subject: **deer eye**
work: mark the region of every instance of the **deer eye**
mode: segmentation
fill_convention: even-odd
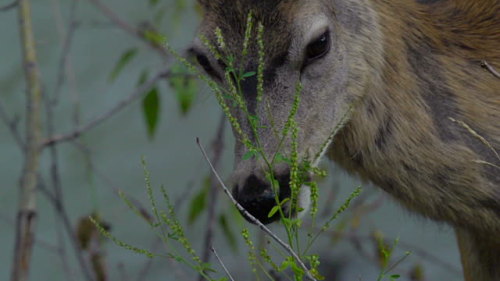
[[[326,55],[328,52],[330,48],[330,36],[328,31],[326,31],[320,36],[311,41],[306,47],[305,62],[306,65]]]

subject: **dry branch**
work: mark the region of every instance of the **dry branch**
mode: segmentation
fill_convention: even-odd
[[[11,3],[4,6],[0,7],[0,12],[4,12],[15,8],[18,6],[19,1],[17,0],[16,0]]]
[[[43,146],[48,146],[53,145],[57,143],[73,140],[77,138],[84,133],[105,121],[117,113],[122,110],[131,103],[144,94],[149,90],[161,79],[168,76],[170,72],[167,70],[163,70],[158,73],[152,78],[137,88],[133,91],[125,98],[112,107],[111,109],[94,118],[86,124],[77,128],[72,132],[62,135],[54,136],[48,139],[43,142]]]
[[[39,161],[41,149],[41,107],[42,93],[36,54],[35,42],[32,28],[31,17],[31,10],[29,0],[20,0],[18,3],[18,11],[22,50],[23,50],[23,63],[26,79],[27,88],[26,95],[26,130],[25,153],[24,165],[20,182],[20,198],[16,226],[16,230],[14,256],[11,279],[13,281],[26,281],[28,277],[35,233],[36,217],[37,213],[36,204],[36,190],[38,183],[38,179]]]
[[[149,47],[150,47],[159,53],[163,57],[167,58],[169,56],[166,50],[163,46],[157,44],[146,37],[144,31],[137,28],[129,24],[115,13],[114,13],[112,9],[105,5],[102,1],[98,0],[87,0],[95,6],[110,20],[117,26],[129,34],[147,43]]]
[[[231,275],[227,268],[217,253],[217,251],[212,246],[211,250],[219,262],[223,269],[226,273],[230,279],[231,281],[235,281],[233,277]]]
[[[18,122],[17,118],[9,118],[4,105],[0,100],[0,120],[2,120],[8,128],[12,136],[21,150],[24,152],[24,145],[25,147],[24,141],[21,136],[18,130],[17,126]]]
[[[484,67],[492,73],[495,77],[500,78],[500,74],[494,67],[490,65],[487,61],[483,60],[481,63],[483,67]]]
[[[217,180],[211,172],[210,183],[210,189],[208,193],[208,198],[209,206],[208,211],[207,222],[204,239],[202,260],[205,264],[210,262],[210,253],[215,251],[212,250],[212,245],[214,233],[214,225],[216,224],[215,215],[216,208],[217,204],[218,193],[217,184]],[[223,152],[224,142],[225,116],[222,112],[220,119],[216,135],[212,143],[213,155],[213,159],[212,163],[217,170]],[[198,278],[199,281],[205,280],[202,274]]]

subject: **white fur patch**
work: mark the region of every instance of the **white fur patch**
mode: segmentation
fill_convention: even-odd
[[[328,24],[328,18],[325,16],[316,16],[318,17],[314,17],[313,21],[311,22],[309,27],[304,35],[304,42],[307,44],[312,40],[318,37],[327,30]]]
[[[300,189],[298,201],[298,205],[299,209],[303,209],[302,210],[298,212],[297,217],[300,218],[304,217],[304,215],[308,213],[311,203],[311,191],[309,186],[303,185],[302,185]]]

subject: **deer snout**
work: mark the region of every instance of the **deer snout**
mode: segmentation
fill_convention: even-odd
[[[273,207],[277,205],[277,202],[280,202],[289,197],[291,193],[289,183],[290,179],[290,175],[288,172],[281,175],[275,175],[280,187],[272,187],[271,183],[265,179],[259,178],[256,174],[251,174],[244,179],[241,184],[237,184],[233,189],[233,196],[244,209],[263,224],[267,224],[275,221],[280,218],[280,213],[276,212],[270,217],[269,214]],[[253,223],[254,222],[243,213],[242,214],[248,221]],[[287,214],[286,210],[283,211]]]

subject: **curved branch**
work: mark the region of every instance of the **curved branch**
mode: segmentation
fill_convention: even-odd
[[[57,143],[69,141],[77,138],[84,133],[100,124],[116,114],[145,93],[153,87],[159,80],[168,76],[170,72],[167,70],[163,70],[158,73],[152,78],[137,88],[133,91],[125,98],[119,102],[115,105],[109,110],[96,117],[84,125],[67,134],[53,136],[43,142],[43,146],[49,146],[53,145]]]

